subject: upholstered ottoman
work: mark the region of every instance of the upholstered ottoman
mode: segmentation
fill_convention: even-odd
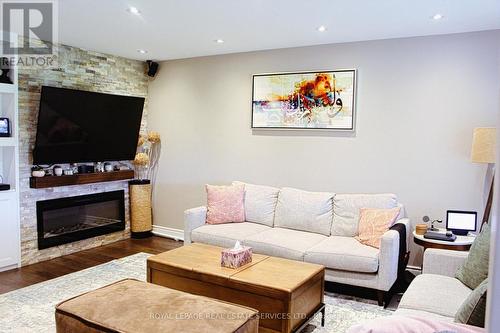
[[[136,333],[167,332],[223,332],[258,333],[258,312],[253,309],[186,293],[131,279],[126,279],[62,302],[56,306],[56,325],[58,333],[132,332]]]

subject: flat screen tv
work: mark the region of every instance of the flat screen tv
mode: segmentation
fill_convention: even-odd
[[[52,87],[42,86],[35,147],[33,153],[33,163],[38,165],[43,164],[92,162],[133,160],[135,156],[144,104],[144,98],[140,97],[124,96]]]

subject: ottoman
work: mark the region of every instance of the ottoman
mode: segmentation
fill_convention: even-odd
[[[258,311],[250,308],[178,291],[132,279],[126,279],[62,302],[57,305],[55,315],[57,332],[61,333],[132,332],[136,333],[167,332],[215,332],[258,333]]]

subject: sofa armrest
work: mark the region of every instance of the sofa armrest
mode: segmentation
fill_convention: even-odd
[[[432,274],[443,275],[447,276],[454,277],[458,269],[463,263],[468,256],[468,252],[439,249],[427,249],[424,253],[423,266],[422,273],[427,274]]]
[[[383,291],[388,291],[397,279],[399,260],[399,233],[394,230],[389,230],[382,235],[379,257],[378,285],[377,289]]]
[[[191,244],[191,232],[195,229],[205,224],[206,220],[206,216],[207,210],[205,206],[202,206],[190,209],[189,209],[184,212],[184,244]]]

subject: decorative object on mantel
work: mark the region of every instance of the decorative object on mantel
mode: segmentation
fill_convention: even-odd
[[[79,174],[92,173],[94,173],[95,169],[94,165],[92,164],[81,164],[83,165],[78,165],[77,169]]]
[[[56,166],[53,167],[53,172],[55,176],[62,176],[63,174],[63,170],[61,166],[56,165]]]
[[[117,171],[131,170],[131,168],[127,165],[115,165],[114,170]]]
[[[44,177],[46,173],[42,166],[35,166],[31,168],[32,174],[32,176],[35,177],[39,178]]]
[[[161,150],[161,141],[159,133],[155,132],[150,132],[145,136],[140,136],[138,143],[138,151],[133,163],[135,167],[137,179],[129,182],[130,201],[131,213],[131,236],[134,238],[144,238],[152,235],[152,200],[153,186],[156,175],[156,169]]]
[[[104,164],[101,162],[97,162],[94,164],[94,168],[95,172],[104,172]]]
[[[107,172],[112,172],[114,169],[113,165],[111,163],[107,162],[105,163],[104,164],[104,171]]]
[[[496,156],[495,152],[496,148],[496,128],[492,127],[488,127],[484,128],[475,128],[473,134],[473,139],[471,157],[472,162],[477,163],[483,163],[488,164],[487,172],[485,177],[484,196],[488,193],[484,214],[483,214],[481,226],[489,221],[493,198],[494,179]]]
[[[252,129],[317,129],[340,130],[354,130],[355,120],[356,70],[341,70],[317,72],[280,73],[272,74],[257,74],[253,76],[252,123]]]
[[[71,175],[65,175],[58,177],[53,177],[47,176],[39,178],[35,177],[30,177],[30,188],[48,188],[64,186],[79,185],[112,181],[127,180],[134,178],[134,170],[121,170],[123,171],[118,171],[99,173],[82,173]]]
[[[1,117],[0,120],[0,137],[9,137],[11,136],[10,127],[10,123],[8,118]]]

